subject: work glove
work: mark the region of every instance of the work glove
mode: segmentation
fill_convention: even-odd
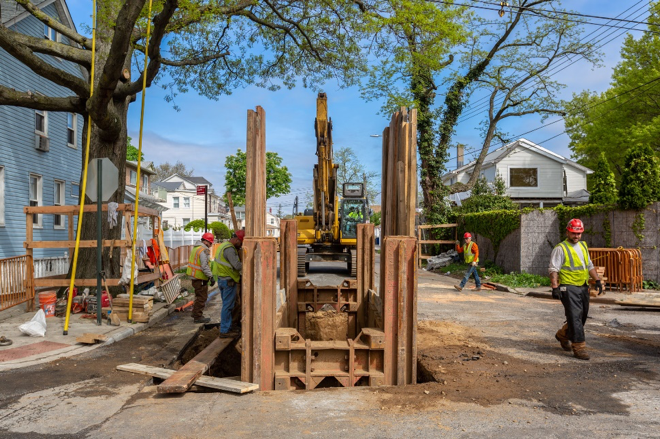
[[[455,243],[457,246],[460,246],[460,241],[458,240],[456,240]]]
[[[559,285],[558,287],[552,288],[552,298],[557,300],[561,300],[561,293]]]
[[[596,288],[598,291],[598,295],[600,295],[604,293],[602,282],[600,279],[598,280],[597,280],[595,284]]]
[[[209,284],[212,288],[216,283],[215,278],[211,278],[209,281]]]
[[[477,266],[477,262],[475,261],[474,261],[470,264],[474,267]]]

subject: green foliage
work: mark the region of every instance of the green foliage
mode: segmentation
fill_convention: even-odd
[[[491,194],[492,192],[487,180],[484,176],[480,176],[476,181],[472,189],[471,195],[475,196],[486,194]]]
[[[549,277],[526,273],[497,274],[491,277],[489,281],[509,286],[513,288],[535,288],[541,286],[550,286],[551,284]]]
[[[616,204],[618,197],[615,177],[603,152],[601,155],[594,173],[591,177],[592,189],[589,202],[593,204]]]
[[[611,240],[612,236],[611,225],[609,218],[609,214],[606,214],[605,218],[603,222],[603,236],[605,240],[605,244],[608,248],[612,247],[612,244]]]
[[[494,189],[494,193],[495,195],[504,196],[506,193],[506,184],[504,180],[500,174],[498,173],[495,178],[494,182],[493,183]]]
[[[660,199],[660,168],[658,160],[650,146],[646,145],[637,145],[629,149],[625,159],[625,167],[619,191],[619,205],[624,209],[643,209],[650,203]]]
[[[373,213],[370,217],[370,222],[376,226],[379,226],[381,223],[381,212],[375,212],[377,213]]]
[[[238,150],[236,154],[227,156],[225,162],[226,173],[225,176],[225,190],[232,193],[232,200],[234,204],[238,206],[245,205],[247,156],[245,152]],[[282,158],[275,152],[266,151],[266,199],[290,193],[291,175],[286,166],[282,166]],[[226,194],[223,198],[226,202]]]
[[[643,212],[639,212],[635,215],[635,219],[631,227],[632,231],[638,240],[638,245],[640,245],[644,237],[643,232],[645,228],[645,217]]]
[[[127,155],[126,159],[129,161],[133,161],[137,162],[138,160],[139,153],[139,149],[134,146],[133,146],[131,142],[132,138],[130,137],[131,136],[127,137]],[[144,160],[144,154],[142,154],[141,157],[141,161]]]
[[[660,284],[657,282],[653,280],[644,280],[642,284],[643,288],[643,289],[656,290],[660,290]]]
[[[208,228],[212,231],[214,235],[217,240],[225,240],[230,238],[231,234],[229,228],[225,224],[215,221],[208,224]],[[204,230],[204,219],[198,219],[192,221],[183,227],[185,231],[189,231],[192,229],[196,231]]]
[[[660,82],[656,80],[660,75],[660,35],[646,31],[640,36],[628,34],[621,47],[621,61],[614,69],[609,89],[600,94],[588,91],[573,95],[572,101],[566,103],[567,115],[565,119],[566,130],[572,140],[568,146],[581,164],[596,169],[597,163],[603,152],[615,171],[617,180],[623,182],[622,176],[626,168],[624,164],[626,153],[631,145],[648,145],[656,152],[660,151],[660,107],[656,104],[660,98]],[[648,28],[655,30],[660,23],[660,2],[652,1],[649,6]]]
[[[352,148],[348,147],[343,147],[334,152],[333,163],[338,165],[337,172],[337,187],[340,194],[344,183],[355,182],[360,182],[365,183],[365,191],[370,205],[374,202],[379,193],[380,181],[380,173],[373,171],[367,171],[356,155]]]
[[[496,210],[462,215],[459,220],[459,230],[478,234],[487,238],[492,242],[496,256],[501,242],[512,232],[520,228],[521,223],[520,219],[523,211],[516,208],[516,210]]]
[[[460,214],[484,212],[496,210],[519,210],[519,206],[508,197],[491,194],[482,194],[480,195],[473,195],[462,201],[462,206],[455,210]]]

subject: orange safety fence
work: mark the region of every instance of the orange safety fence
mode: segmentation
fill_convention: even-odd
[[[605,267],[606,284],[611,292],[614,288],[618,291],[626,291],[630,293],[642,290],[643,275],[642,274],[642,257],[640,249],[624,249],[620,247],[618,248],[590,248],[589,253],[594,266],[598,266]]]
[[[33,301],[35,296],[33,281],[33,260],[31,255],[23,255],[21,256],[0,259],[0,311],[7,309],[26,302]]]

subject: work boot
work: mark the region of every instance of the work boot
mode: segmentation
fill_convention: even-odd
[[[459,291],[462,291],[463,288],[458,285],[454,285],[454,288]]]
[[[209,323],[211,319],[210,318],[201,316],[201,317],[194,318],[194,323]]]
[[[481,286],[477,287],[475,289],[476,293],[477,292],[482,290]]]
[[[564,324],[560,330],[559,329],[555,335],[556,340],[557,339],[561,345],[562,349],[566,351],[570,351],[572,350],[571,345],[571,343],[567,336],[567,332],[568,326],[567,324]]]
[[[582,360],[589,360],[590,358],[589,354],[587,353],[586,346],[586,342],[581,342],[577,343],[573,342],[572,345],[573,352],[575,357]]]

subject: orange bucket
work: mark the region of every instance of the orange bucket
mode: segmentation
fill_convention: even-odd
[[[55,309],[56,305],[57,295],[55,291],[49,291],[45,292],[39,293],[39,301],[40,307],[44,312],[46,317],[55,317]]]

